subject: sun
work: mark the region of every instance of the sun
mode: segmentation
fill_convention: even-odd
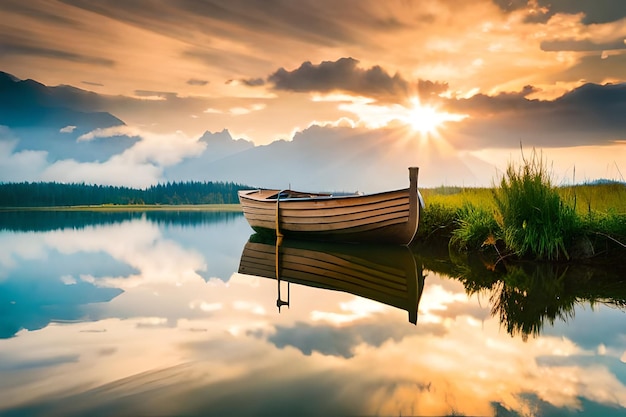
[[[435,133],[440,125],[444,122],[435,108],[428,106],[424,106],[417,104],[419,105],[415,105],[408,111],[407,121],[413,130],[417,131],[423,134],[431,133]]]
[[[416,97],[411,99],[412,106],[407,109],[407,113],[404,119],[407,124],[415,131],[424,135],[431,134],[436,134],[446,121],[459,121],[466,117],[465,115],[460,115],[452,114],[442,111],[431,105],[425,105],[420,102],[419,98]]]

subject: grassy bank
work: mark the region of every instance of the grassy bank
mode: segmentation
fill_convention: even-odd
[[[419,241],[444,240],[454,251],[490,251],[500,259],[509,258],[564,261],[576,259],[606,259],[626,254],[626,185],[618,183],[591,184],[563,187],[553,186],[545,163],[534,153],[531,158],[518,167],[510,165],[498,184],[491,188],[465,188],[445,187],[421,190],[426,204],[417,237]]]

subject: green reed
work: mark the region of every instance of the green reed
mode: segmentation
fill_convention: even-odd
[[[569,257],[566,247],[576,233],[578,224],[574,209],[570,206],[563,203],[556,188],[552,186],[550,178],[544,161],[533,151],[530,159],[524,159],[524,163],[519,168],[510,163],[500,182],[500,187],[494,190],[494,198],[497,210],[496,219],[500,227],[500,235],[508,250],[521,257],[530,256],[539,259],[556,259]]]
[[[496,248],[497,255],[514,255],[519,258],[533,258],[539,260],[558,260],[569,259],[570,255],[579,258],[605,253],[613,254],[626,248],[626,185],[619,183],[605,183],[558,187],[553,185],[545,162],[534,152],[519,167],[511,163],[497,185],[492,188],[474,188],[444,187],[422,190],[426,206],[420,222],[417,239],[424,241],[436,237],[448,239],[450,246],[460,250],[478,250],[488,247]]]
[[[452,235],[450,241],[450,245],[459,249],[468,250],[480,249],[483,245],[495,244],[495,237],[499,232],[499,226],[493,214],[493,211],[481,206],[476,206],[470,203],[467,203],[457,209],[455,222],[456,228],[452,231]]]

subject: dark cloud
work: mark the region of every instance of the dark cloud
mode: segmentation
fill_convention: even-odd
[[[314,91],[319,92],[344,91],[374,97],[396,96],[400,94],[406,94],[408,90],[408,83],[398,74],[391,76],[379,66],[374,66],[368,69],[357,68],[359,61],[352,58],[341,58],[336,61],[324,61],[317,65],[307,61],[296,70],[290,71],[281,68],[267,78],[273,84],[275,89],[302,92]]]
[[[547,81],[553,83],[562,82],[581,81],[601,83],[608,79],[621,79],[624,75],[624,68],[626,68],[626,54],[620,53],[606,57],[606,59],[602,59],[600,53],[592,55],[584,56],[573,66],[562,72],[552,75]]]
[[[104,84],[95,82],[85,81],[81,81],[82,84],[93,86],[100,86],[98,87],[104,86]]]
[[[455,132],[460,134],[456,139],[458,145],[465,147],[513,147],[521,142],[526,146],[548,147],[611,144],[618,140],[626,140],[626,83],[601,85],[588,83],[554,100],[531,100],[526,97],[533,90],[531,86],[518,93],[503,93],[495,96],[477,95],[467,99],[449,101],[448,105],[456,111],[468,114],[472,117],[454,127]]]
[[[426,97],[434,95],[438,95],[447,91],[449,87],[448,83],[442,82],[435,82],[427,80],[418,80],[417,87],[418,94],[422,97]]]
[[[326,92],[341,91],[375,98],[381,101],[404,102],[410,94],[417,94],[423,99],[436,96],[448,90],[448,84],[444,82],[435,82],[428,80],[418,80],[415,84],[406,80],[398,73],[392,76],[381,67],[377,65],[366,69],[358,67],[359,61],[353,58],[341,58],[336,61],[324,61],[319,64],[313,64],[309,61],[305,62],[298,68],[292,71],[281,68],[268,77],[268,82],[272,84],[276,90],[283,90],[299,92]]]
[[[493,0],[493,2],[503,10],[509,12],[521,9],[527,6],[527,0]]]
[[[489,115],[508,112],[518,110],[530,109],[533,105],[542,105],[538,100],[530,100],[525,97],[537,90],[531,86],[526,86],[519,92],[503,92],[494,96],[490,96],[485,94],[477,94],[467,99],[451,100],[449,104],[452,109],[457,112],[466,113],[477,115]]]
[[[559,40],[545,41],[541,42],[541,50],[546,51],[596,51],[615,50],[626,49],[626,44],[623,37],[609,42],[601,43],[597,43],[587,40]]]
[[[135,90],[135,95],[139,97],[159,97],[167,100],[172,99],[174,99],[178,97],[177,93],[173,92],[163,92],[159,91],[143,90]]]
[[[2,9],[6,12],[12,12],[17,14],[26,15],[35,18],[40,21],[44,21],[50,23],[65,26],[79,26],[80,22],[70,19],[57,9],[45,10],[34,2],[27,2],[11,0],[6,0],[2,2]]]
[[[197,86],[204,86],[208,84],[209,82],[210,81],[197,79],[192,78],[187,81],[187,84]]]
[[[0,40],[0,58],[5,57],[9,57],[15,55],[25,55],[56,59],[89,64],[107,67],[112,67],[116,65],[115,61],[110,59],[101,57],[84,55],[57,49],[19,43],[14,43],[9,39],[3,38],[5,39]]]
[[[256,86],[261,86],[265,84],[265,81],[261,78],[254,78],[252,79],[245,79],[239,80],[245,85],[253,87]]]
[[[360,322],[347,327],[336,327],[329,325],[318,325],[314,326],[303,322],[296,323],[293,327],[277,326],[275,334],[269,336],[268,340],[280,349],[286,346],[293,346],[306,355],[310,355],[314,351],[327,355],[338,356],[349,358],[354,355],[353,349],[360,344],[365,343],[369,345],[378,347],[388,340],[398,341],[407,336],[415,333],[415,328],[408,326],[401,326],[388,322],[379,323]]]
[[[575,14],[584,13],[583,24],[589,24],[604,23],[616,21],[626,17],[626,8],[623,0],[596,0],[592,1],[586,0],[537,0],[537,9],[546,9],[545,13],[541,12],[529,14],[527,21],[532,22],[545,22],[558,13]],[[492,0],[503,10],[509,12],[526,8],[528,4],[528,0]]]
[[[403,27],[402,23],[390,13],[374,13],[366,3],[350,2],[337,2],[333,0],[305,0],[297,2],[286,2],[278,0],[270,0],[262,2],[251,0],[234,0],[226,2],[215,0],[183,0],[175,2],[152,2],[149,8],[140,3],[106,0],[95,2],[87,0],[63,0],[67,4],[155,32],[186,39],[189,35],[189,30],[197,30],[203,33],[215,33],[219,30],[221,36],[242,40],[248,43],[255,43],[256,39],[249,34],[266,34],[271,33],[277,36],[303,40],[320,45],[335,45],[343,42],[358,43],[360,38],[354,27],[365,26],[373,30],[391,31]]]

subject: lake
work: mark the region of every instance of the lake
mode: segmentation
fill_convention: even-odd
[[[287,241],[277,246],[254,235],[241,213],[192,212],[100,213],[94,212],[0,213],[0,414],[10,416],[166,416],[189,415],[328,416],[332,415],[387,416],[626,416],[626,286],[623,271],[547,265],[492,265],[484,260],[437,252],[431,248],[412,249],[313,244]]]

